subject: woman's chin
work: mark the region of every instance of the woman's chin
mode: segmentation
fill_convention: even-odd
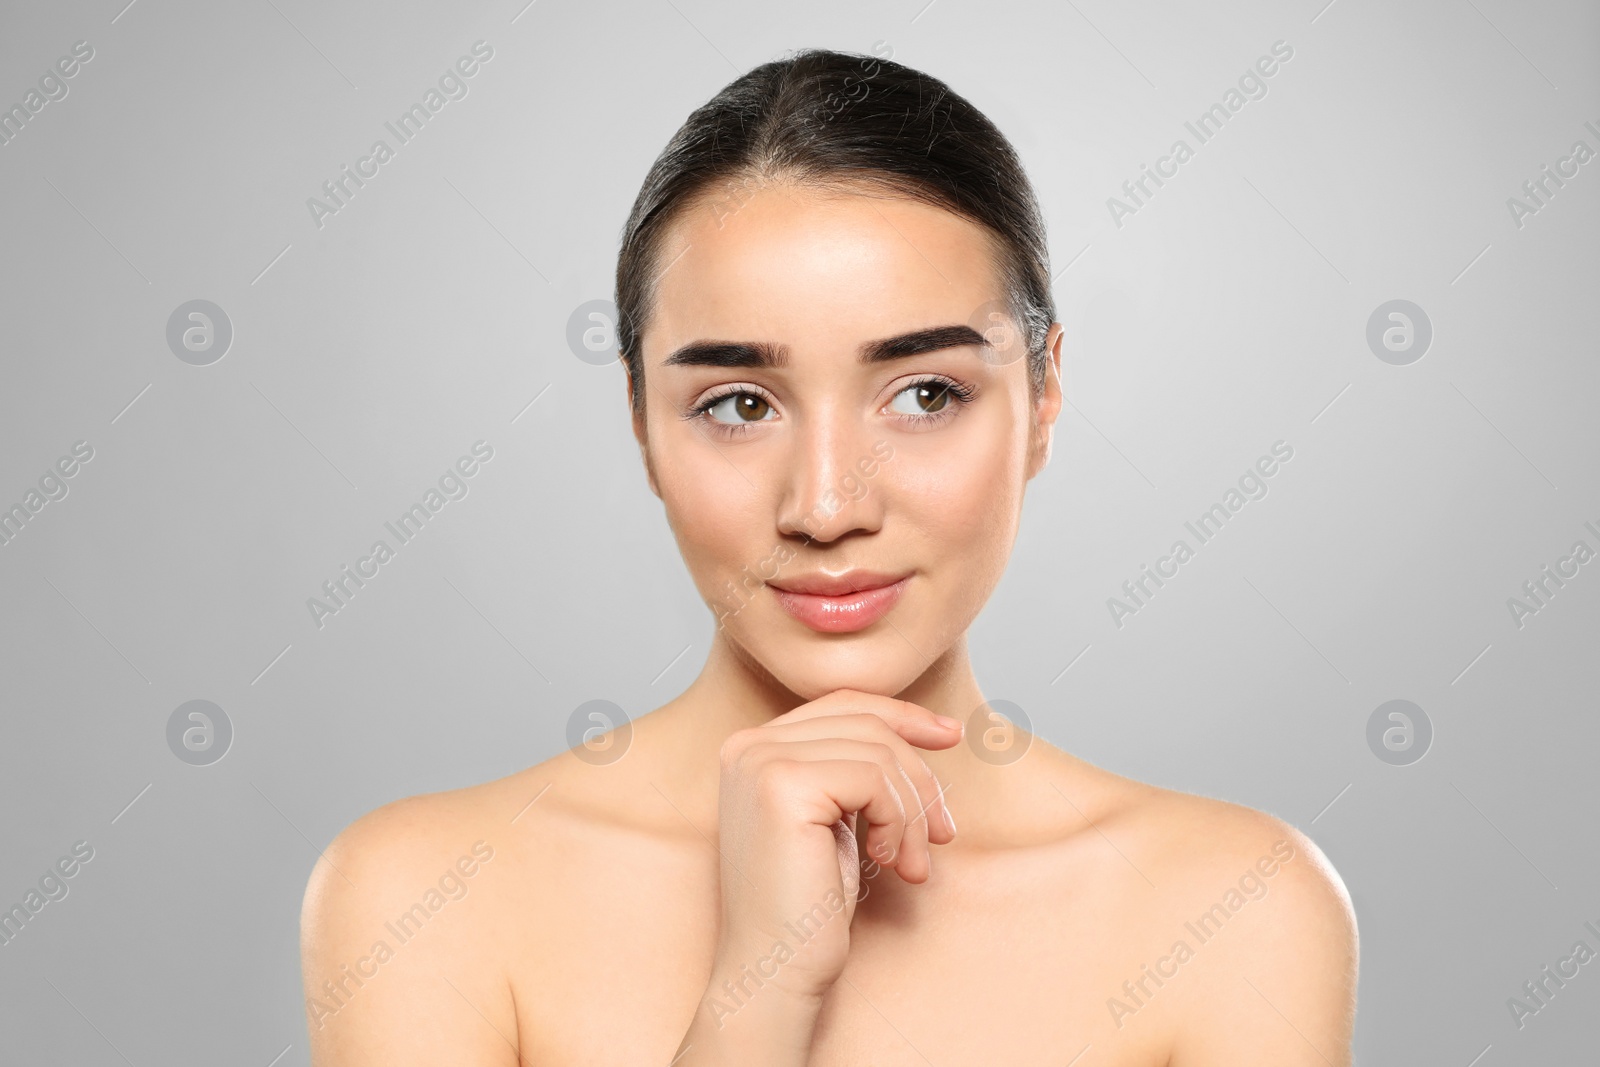
[[[923,672],[919,659],[913,655],[885,654],[880,650],[863,649],[848,653],[812,652],[796,655],[779,655],[766,663],[766,669],[791,692],[808,702],[840,689],[848,689],[892,697],[910,687]]]

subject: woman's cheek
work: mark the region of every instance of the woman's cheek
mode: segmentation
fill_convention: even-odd
[[[721,465],[731,478],[718,483],[718,473],[711,471],[697,472],[679,481],[676,476],[663,484],[671,524],[690,573],[703,594],[720,600],[728,597],[727,585],[731,581],[741,592],[734,594],[737,601],[753,595],[745,586],[758,585],[766,578],[758,574],[764,560],[771,555],[773,518],[757,512],[750,485],[725,464]]]
[[[935,543],[951,546],[970,544],[981,539],[1004,495],[1003,474],[987,465],[957,460],[948,462],[930,462],[913,467],[910,462],[899,468],[896,493],[916,525],[926,533],[935,535]]]

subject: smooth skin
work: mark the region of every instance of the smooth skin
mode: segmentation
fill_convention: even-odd
[[[662,254],[657,303],[641,340],[647,396],[634,426],[650,488],[660,498],[694,583],[720,619],[702,673],[677,699],[586,746],[488,784],[391,802],[345,828],[312,871],[302,914],[303,975],[315,1067],[550,1064],[964,1065],[990,1062],[1167,1067],[1349,1067],[1358,947],[1354,911],[1341,878],[1313,842],[1283,821],[1250,808],[1146,785],[1103,770],[986,715],[964,635],[1003,573],[1020,521],[1025,485],[1047,464],[1061,397],[1062,325],[1050,327],[1048,381],[1036,397],[1001,335],[884,361],[861,362],[860,346],[932,327],[970,323],[1003,297],[994,249],[982,228],[936,207],[862,188],[820,188],[774,178],[744,188],[737,209],[694,207],[675,223]],[[899,604],[857,633],[816,633],[787,614],[760,577],[865,568],[912,575]],[[680,346],[706,340],[784,345],[783,366],[667,365]],[[941,393],[951,382],[971,392],[966,402]]]

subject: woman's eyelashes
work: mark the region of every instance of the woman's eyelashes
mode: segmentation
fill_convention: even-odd
[[[775,410],[764,396],[745,387],[728,387],[713,394],[691,409],[687,417],[711,424],[716,429],[739,434],[748,431],[752,422],[768,421],[768,416],[775,414]]]
[[[943,376],[933,375],[910,382],[898,389],[885,407],[892,417],[908,429],[931,428],[949,421],[965,405],[975,399],[976,391],[973,387]],[[745,385],[730,385],[713,392],[685,413],[684,418],[708,425],[714,432],[733,437],[748,432],[758,423],[773,420],[778,411],[765,393]]]
[[[916,381],[900,389],[888,404],[892,408],[903,397],[911,397],[910,409],[897,409],[899,413],[909,415],[921,421],[948,413],[953,415],[957,406],[971,401],[975,393],[972,388],[950,379],[935,377]]]

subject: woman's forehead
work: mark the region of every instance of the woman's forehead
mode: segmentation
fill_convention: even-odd
[[[944,209],[917,200],[786,185],[766,185],[744,190],[738,202],[695,204],[663,235],[653,309],[645,346],[657,361],[678,344],[708,337],[780,339],[810,337],[829,343],[860,341],[899,332],[907,325],[967,321],[976,309],[993,304],[1004,295],[994,245],[984,227]]]

